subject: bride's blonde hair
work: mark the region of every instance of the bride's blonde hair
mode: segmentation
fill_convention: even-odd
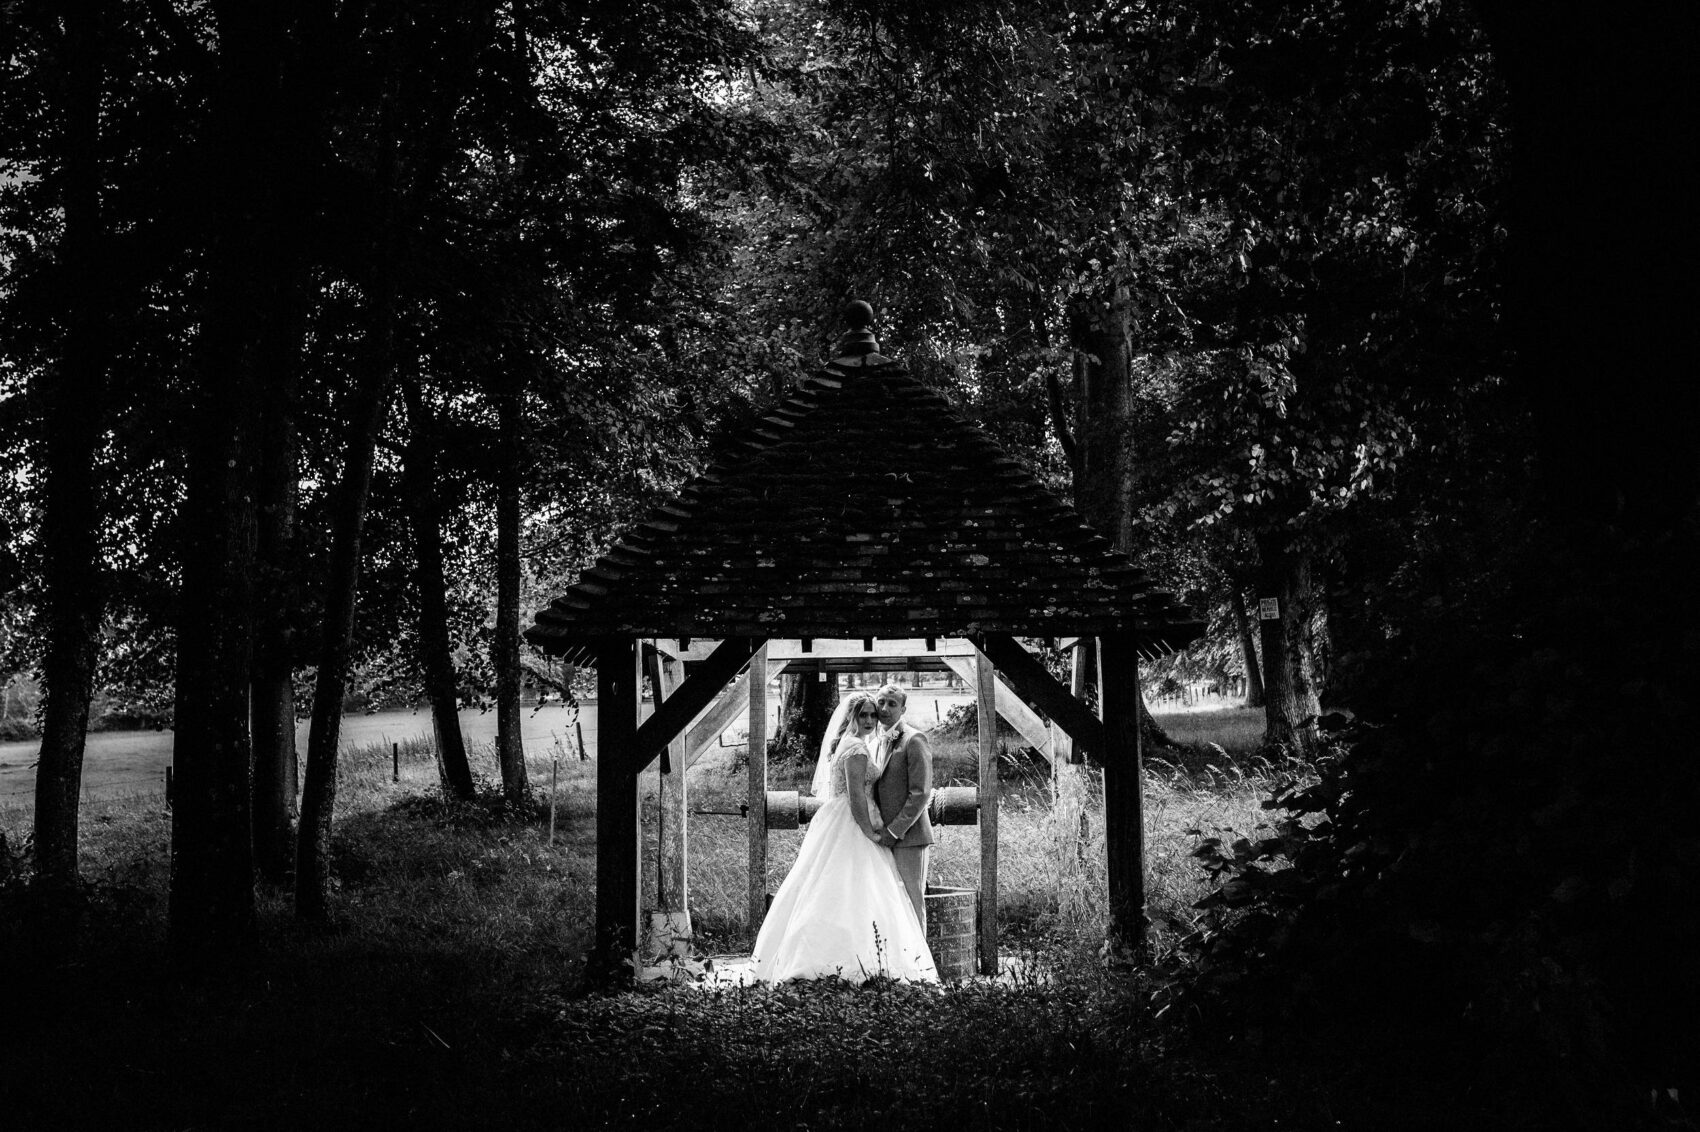
[[[864,691],[857,691],[847,698],[846,710],[842,723],[833,738],[829,750],[835,751],[845,735],[853,733],[859,713],[864,704],[871,709],[876,708],[877,704],[874,696]]]

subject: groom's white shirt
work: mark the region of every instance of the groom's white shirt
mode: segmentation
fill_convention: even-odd
[[[890,750],[891,741],[894,736],[900,733],[903,721],[901,716],[895,725],[888,729],[882,725],[877,732],[871,754],[875,769],[875,778],[883,772]]]

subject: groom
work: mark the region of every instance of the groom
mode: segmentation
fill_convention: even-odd
[[[876,708],[882,731],[876,741],[875,759],[883,759],[883,768],[873,788],[882,826],[876,839],[879,845],[891,849],[902,880],[924,931],[926,925],[925,892],[930,848],[934,840],[928,811],[932,788],[932,756],[926,735],[903,720],[907,693],[889,683],[876,692]]]

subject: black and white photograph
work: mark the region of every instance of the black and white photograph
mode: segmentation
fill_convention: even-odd
[[[1700,1130],[1700,377],[1694,280],[1700,4],[1631,0],[0,0],[0,1129],[12,1132],[395,1129],[1116,1130],[1151,1132],[1692,1132]]]

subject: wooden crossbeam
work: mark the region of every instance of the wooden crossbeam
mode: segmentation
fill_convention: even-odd
[[[770,638],[768,642],[770,662],[808,657],[827,659],[850,658],[887,658],[902,657],[935,658],[945,656],[973,657],[973,647],[961,637],[934,638],[888,639],[863,638],[855,639],[809,638],[806,642],[801,638]],[[705,660],[719,643],[717,639],[680,639],[656,638],[652,643],[660,652],[694,664]]]
[[[629,773],[639,773],[648,766],[668,743],[705,709],[765,642],[763,638],[728,638],[639,726],[633,737],[632,760],[627,767]]]
[[[999,633],[982,633],[970,638],[1006,677],[1014,688],[1034,702],[1073,738],[1077,747],[1101,758],[1113,756],[1102,721],[1055,679],[1046,668],[1010,635]]]
[[[805,642],[798,639],[771,639],[769,645],[769,661],[800,659],[804,657],[826,658],[919,657],[955,656],[970,657],[974,656],[971,644],[960,638],[918,638],[895,640],[866,638],[858,639],[840,639],[812,638]]]
[[[720,694],[713,704],[692,723],[687,732],[685,762],[686,767],[693,766],[734,720],[746,716],[749,706],[749,673],[744,672]],[[769,680],[786,670],[786,663],[768,663]]]
[[[993,674],[996,712],[1011,724],[1033,747],[1049,760],[1054,758],[1053,744],[1048,726],[1009,686],[1003,679]],[[977,679],[975,660],[952,657],[945,660],[946,665],[970,687],[974,687]]]
[[[949,671],[947,661],[955,659],[968,660],[970,653],[960,657],[928,656],[886,656],[870,655],[851,657],[812,656],[773,662],[787,664],[793,672],[804,673],[940,672]]]

